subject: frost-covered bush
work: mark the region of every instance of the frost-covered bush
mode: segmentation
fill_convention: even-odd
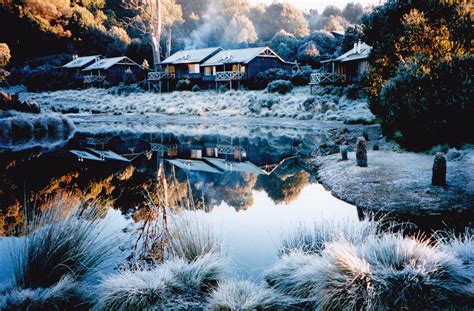
[[[46,91],[67,89],[80,87],[84,84],[82,78],[75,76],[71,73],[57,68],[49,65],[43,65],[43,66],[33,69],[26,74],[23,79],[23,84],[27,87],[29,91]]]
[[[176,90],[179,91],[190,91],[192,87],[192,84],[190,80],[184,79],[183,80],[179,80],[176,85]]]
[[[359,86],[355,84],[351,84],[351,85],[345,87],[344,90],[344,95],[348,98],[352,100],[360,99],[364,97],[364,93]]]
[[[63,210],[61,201],[55,208],[40,215],[26,228],[26,235],[20,238],[19,242],[9,249],[9,256],[11,260],[13,277],[11,286],[6,288],[0,297],[0,307],[3,303],[2,309],[16,309],[25,304],[31,307],[35,306],[55,308],[60,305],[74,306],[73,302],[81,299],[80,282],[92,277],[104,264],[109,258],[114,243],[108,238],[103,236],[104,222],[99,216],[99,210],[92,207],[76,207],[70,212]]]
[[[95,310],[130,310],[173,309],[180,308],[185,309],[199,303],[204,304],[208,294],[225,276],[228,265],[224,257],[219,253],[214,252],[206,254],[190,262],[180,259],[170,260],[150,270],[134,271],[122,271],[105,277],[97,288]]]
[[[473,295],[472,250],[472,237],[453,239],[451,243],[444,241],[435,242],[388,231],[379,231],[379,225],[347,230],[345,225],[312,232],[308,231],[297,234],[288,240],[280,258],[276,264],[265,273],[267,284],[277,292],[291,297],[295,300],[319,310],[336,310],[369,309],[374,310],[399,309],[423,309],[429,306],[437,309],[465,306],[472,302]]]
[[[317,98],[313,96],[312,96],[310,97],[309,97],[303,101],[302,106],[305,111],[310,111],[314,109],[316,107],[317,103]]]
[[[318,254],[323,250],[325,244],[342,239],[358,244],[364,241],[367,237],[375,235],[380,231],[381,224],[379,222],[370,220],[365,220],[361,221],[348,221],[336,223],[334,222],[321,222],[315,223],[311,228],[304,226],[300,226],[295,229],[284,237],[279,250],[280,254],[286,254],[297,250],[312,254]]]
[[[53,144],[61,143],[71,138],[74,132],[74,125],[67,117],[57,114],[30,114],[14,112],[0,112],[0,145],[4,148],[21,149],[39,145],[47,147]]]
[[[311,68],[303,67],[300,71],[296,72],[291,78],[291,81],[294,86],[304,86],[308,85],[310,81],[310,77],[312,72]]]
[[[474,141],[474,131],[466,131],[472,122],[472,117],[474,113],[474,104],[467,104],[474,102],[474,93],[472,83],[474,57],[455,58],[451,61],[444,61],[427,73],[423,65],[415,62],[400,65],[395,76],[386,82],[381,90],[378,102],[372,104],[372,108],[382,120],[383,129],[386,134],[394,138],[404,147],[413,150],[424,150],[439,144],[460,144]]]
[[[191,89],[193,92],[198,92],[202,89],[198,86],[200,85],[195,84],[197,85],[193,85]]]
[[[232,280],[219,283],[219,284],[216,290],[212,292],[208,307],[213,310],[253,310],[276,309],[280,308],[284,305],[282,296],[265,287],[246,280]]]
[[[270,82],[267,87],[267,91],[273,93],[286,94],[292,91],[293,90],[293,86],[291,82],[290,81],[282,80],[275,80],[277,81]]]
[[[178,257],[190,261],[192,261],[209,253],[219,253],[223,251],[221,239],[215,234],[212,227],[205,223],[185,218],[181,218],[173,220],[173,227],[170,233],[171,243],[173,253]]]
[[[269,83],[273,81],[280,80],[290,80],[291,78],[291,74],[286,70],[278,68],[272,68],[265,71],[259,73],[254,80],[253,85],[252,83],[253,88],[259,89],[263,89],[266,88]]]

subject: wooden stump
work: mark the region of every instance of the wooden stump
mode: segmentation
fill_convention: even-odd
[[[446,160],[445,156],[441,153],[437,153],[434,159],[434,161],[432,171],[432,185],[435,186],[446,186],[446,175],[447,167]]]
[[[347,146],[340,146],[341,160],[346,161],[344,160],[348,160],[348,153]]]
[[[365,139],[363,138],[359,138],[357,142],[356,151],[356,156],[357,166],[362,167],[366,167],[368,166],[367,155],[367,144]]]

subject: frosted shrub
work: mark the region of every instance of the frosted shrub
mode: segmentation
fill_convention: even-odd
[[[359,138],[357,142],[356,149],[356,156],[357,166],[362,167],[366,167],[368,166],[367,157],[367,144],[365,139],[363,138]]]
[[[18,244],[11,248],[9,253],[13,268],[13,286],[5,291],[5,303],[14,305],[28,300],[43,305],[72,301],[72,296],[79,295],[79,282],[94,275],[104,264],[109,257],[114,244],[109,238],[103,236],[104,221],[99,218],[99,211],[92,207],[76,207],[66,218],[60,202],[53,210],[44,213],[40,216],[26,229],[27,235],[21,238]]]
[[[192,86],[191,82],[188,80],[179,80],[176,85],[176,90],[179,91],[187,91],[191,90]]]
[[[347,146],[340,146],[341,160],[343,161],[348,160],[348,150]]]
[[[276,309],[283,305],[281,296],[269,289],[246,280],[232,280],[219,283],[218,288],[212,292],[208,307],[213,310],[247,310]]]
[[[105,277],[97,289],[96,310],[139,310],[185,308],[194,304],[203,304],[207,297],[208,292],[222,280],[228,267],[225,257],[218,253],[209,253],[190,262],[180,259],[171,260],[151,270],[133,271],[124,271]]]
[[[441,309],[471,304],[474,297],[473,270],[474,249],[472,235],[434,242],[429,240],[407,237],[400,233],[382,232],[378,230],[346,230],[346,226],[339,225],[328,230],[311,231],[295,234],[284,242],[284,250],[278,262],[270,269],[266,271],[265,278],[269,286],[279,293],[293,298],[296,302],[320,310],[392,310],[409,309],[420,310],[429,307]]]
[[[281,243],[280,250],[280,254],[289,253],[293,251],[302,251],[309,254],[319,254],[327,243],[339,240],[345,240],[350,241],[355,244],[361,244],[367,237],[379,234],[382,223],[370,220],[364,220],[362,221],[348,221],[336,223],[337,222],[319,222],[314,224],[311,228],[304,226],[300,226],[285,236]]]
[[[270,82],[267,87],[267,91],[273,93],[286,94],[292,91],[293,87],[293,86],[290,81],[282,80],[275,80],[277,81]]]

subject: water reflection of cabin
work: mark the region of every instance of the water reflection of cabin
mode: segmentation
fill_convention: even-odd
[[[284,60],[268,47],[257,47],[255,48],[249,48],[229,50],[224,50],[221,48],[214,48],[191,50],[185,50],[177,52],[161,62],[162,70],[158,72],[150,72],[148,76],[148,81],[153,82],[157,82],[184,79],[194,80],[203,86],[216,86],[219,84],[224,84],[232,87],[232,84],[239,85],[241,81],[245,81],[256,77],[258,73],[265,71],[271,68],[279,68],[291,72],[295,64]]]
[[[192,144],[171,144],[151,143],[151,151],[158,151],[158,158],[163,158],[175,166],[188,171],[199,171],[211,173],[236,172],[243,172],[255,174],[270,174],[279,165],[267,165],[261,168],[249,160],[247,156],[247,148],[237,145],[232,145],[205,143],[204,145]]]
[[[362,77],[367,70],[368,66],[368,59],[371,49],[367,44],[359,42],[355,43],[353,48],[345,53],[334,59],[332,59],[321,61],[322,67],[322,72],[311,74],[310,86],[321,84],[335,84],[356,83],[360,82]]]
[[[101,59],[82,70],[84,73],[84,84],[101,84],[106,81],[112,84],[117,84],[124,81],[125,75],[128,74],[131,82],[137,82],[141,71],[141,66],[126,56],[120,56],[122,57],[117,57]]]

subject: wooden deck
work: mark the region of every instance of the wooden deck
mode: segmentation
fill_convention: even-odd
[[[310,77],[310,85],[315,85],[327,83],[344,83],[347,77],[343,74],[331,73],[312,73]]]
[[[85,75],[84,78],[83,83],[100,83],[104,81],[105,80],[105,76],[99,76],[89,75]]]
[[[170,79],[174,79],[175,78],[175,74],[174,73],[160,72],[149,72],[148,75],[148,81],[158,81]]]
[[[246,79],[247,76],[245,72],[229,71],[222,71],[220,72],[216,72],[215,79],[216,82],[222,81],[226,81],[239,80]]]

